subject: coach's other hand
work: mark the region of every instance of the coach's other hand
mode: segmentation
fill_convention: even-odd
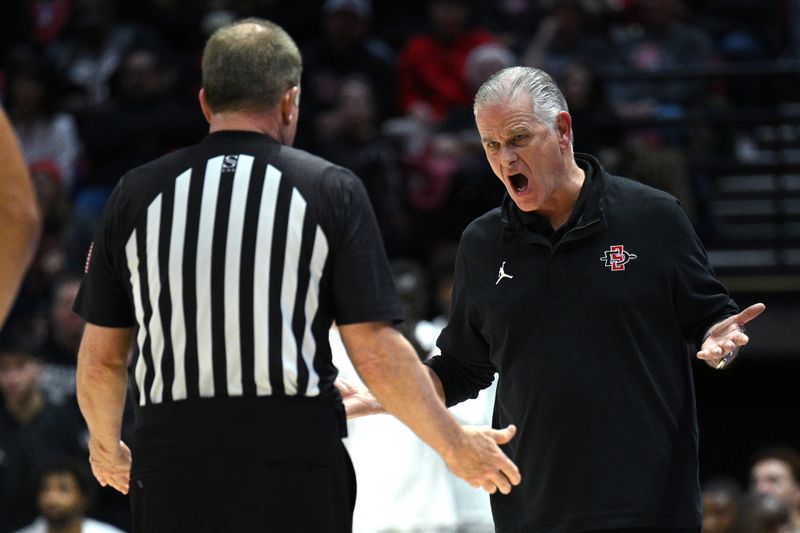
[[[385,409],[383,407],[365,387],[361,387],[339,377],[337,377],[334,384],[341,395],[344,406],[347,419],[376,414],[385,413]]]
[[[516,433],[516,428],[513,424],[499,430],[486,427],[464,427],[463,438],[445,458],[448,467],[454,474],[463,479],[475,488],[481,487],[491,495],[498,490],[503,494],[508,494],[512,488],[520,483],[521,479],[520,473],[517,467],[505,454],[498,445],[508,443]]]

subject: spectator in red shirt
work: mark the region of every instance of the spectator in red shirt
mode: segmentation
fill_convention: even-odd
[[[488,31],[470,25],[470,3],[464,0],[429,0],[428,15],[431,28],[429,32],[412,35],[401,51],[398,61],[398,98],[401,112],[428,123],[440,122],[452,105],[469,105],[473,96],[464,80],[464,67],[467,55],[476,47],[496,40]]]

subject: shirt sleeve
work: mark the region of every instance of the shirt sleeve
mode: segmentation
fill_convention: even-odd
[[[738,313],[740,309],[730,296],[723,284],[717,279],[709,260],[705,249],[679,204],[674,202],[674,230],[678,243],[683,243],[684,249],[677,249],[674,254],[674,287],[673,299],[676,315],[683,335],[687,342],[694,343],[699,346],[706,331],[714,324]]]
[[[136,323],[134,312],[126,279],[127,267],[121,259],[124,246],[120,234],[120,216],[122,200],[122,181],[120,181],[107,202],[95,233],[94,239],[89,249],[82,283],[73,310],[91,324],[108,327],[133,327]]]
[[[442,354],[424,361],[437,375],[442,383],[445,394],[445,402],[448,407],[478,396],[479,392],[492,384],[496,370],[489,357],[489,346],[475,324],[477,310],[470,308],[467,296],[469,284],[467,273],[467,263],[464,258],[464,243],[467,239],[463,238],[457,254],[454,275],[451,314],[448,324],[442,332],[437,342]]]
[[[352,174],[343,181],[336,210],[338,227],[332,253],[331,271],[334,317],[338,324],[348,324],[373,321],[401,322],[403,318],[402,310],[396,295],[392,274],[373,210],[362,182]]]

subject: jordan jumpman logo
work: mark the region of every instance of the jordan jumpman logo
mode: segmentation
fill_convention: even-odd
[[[506,273],[505,274],[504,267],[506,262],[504,261],[499,269],[498,278],[495,285],[498,285],[501,280],[501,279],[505,278],[512,279],[514,275],[510,275]]]

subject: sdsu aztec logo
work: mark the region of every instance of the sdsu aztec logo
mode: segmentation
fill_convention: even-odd
[[[637,258],[637,255],[624,250],[624,245],[612,245],[609,250],[606,250],[600,260],[604,262],[605,266],[609,268],[613,271],[625,271],[625,265],[630,261]]]

